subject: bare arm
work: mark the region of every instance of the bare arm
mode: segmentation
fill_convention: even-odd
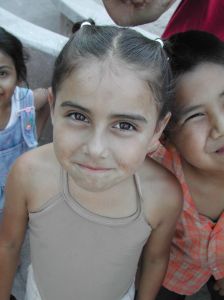
[[[115,23],[121,26],[134,26],[149,23],[154,21],[158,19],[176,0],[103,0],[104,5],[108,13]]]
[[[38,88],[34,90],[33,89],[34,101],[35,101],[36,117],[37,132],[38,140],[41,135],[43,129],[48,119],[50,112],[48,101],[48,89],[42,88]]]
[[[138,300],[154,300],[162,284],[166,271],[169,259],[170,247],[172,239],[175,229],[177,220],[181,211],[182,206],[181,204],[182,194],[178,185],[175,184],[173,188],[167,190],[163,197],[166,197],[166,201],[159,202],[164,204],[159,208],[159,215],[155,210],[155,213],[160,219],[158,224],[152,231],[151,235],[145,247],[143,252],[141,266],[139,287],[138,294]]]
[[[3,218],[2,222],[0,226],[0,300],[9,300],[12,285],[15,272],[18,264],[19,256],[20,249],[24,238],[26,227],[28,219],[27,209],[24,191],[24,187],[22,178],[26,178],[25,174],[23,174],[22,170],[19,166],[15,166],[9,175],[6,187],[6,199]]]

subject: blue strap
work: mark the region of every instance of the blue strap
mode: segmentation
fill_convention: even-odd
[[[37,146],[37,136],[36,132],[35,113],[34,100],[33,93],[30,89],[22,88],[21,87],[19,91],[20,107],[19,114],[21,118],[21,124],[23,137],[26,143],[29,148],[33,148]]]

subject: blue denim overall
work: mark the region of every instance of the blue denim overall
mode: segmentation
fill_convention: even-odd
[[[18,117],[16,122],[10,127],[0,131],[0,213],[3,208],[4,202],[4,189],[8,173],[14,161],[23,153],[37,146],[36,132],[35,117],[35,111],[33,94],[31,90],[25,88],[21,88],[17,87],[16,89],[20,89],[17,95],[19,95],[19,104],[20,108],[18,112]]]
[[[23,153],[37,146],[35,116],[34,99],[32,91],[28,89],[16,87],[14,94],[14,97],[18,97],[19,105],[18,117],[15,123],[11,126],[3,130],[0,130],[0,223],[2,218],[2,209],[4,205],[4,189],[8,173],[14,161]],[[27,269],[30,262],[30,251],[28,233],[27,231],[20,254],[20,265],[18,266],[13,285],[12,294],[15,295],[17,300],[24,300],[27,276]]]

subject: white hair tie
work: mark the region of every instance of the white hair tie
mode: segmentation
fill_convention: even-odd
[[[84,26],[92,26],[92,25],[89,21],[85,21],[81,24],[80,28],[82,28]]]
[[[164,47],[164,43],[162,39],[158,38],[157,38],[154,40],[158,42],[159,44],[160,42],[161,47],[163,48]]]

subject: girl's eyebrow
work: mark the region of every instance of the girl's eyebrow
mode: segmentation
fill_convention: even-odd
[[[142,115],[136,114],[113,114],[109,116],[112,118],[127,119],[135,121],[139,121],[141,122],[148,123],[148,122]]]
[[[148,120],[147,122],[146,118],[139,114],[111,114],[110,117],[111,118],[130,119],[128,120],[138,121],[146,123],[148,123]],[[66,101],[60,104],[61,107],[68,107],[78,109],[83,111],[89,114],[91,114],[91,111],[88,109],[71,101]]]
[[[11,69],[14,68],[8,65],[0,65],[0,70],[3,69]]]
[[[69,107],[81,110],[89,114],[91,113],[89,109],[86,108],[74,103],[71,101],[66,101],[60,104],[62,105],[59,106],[64,107]]]

